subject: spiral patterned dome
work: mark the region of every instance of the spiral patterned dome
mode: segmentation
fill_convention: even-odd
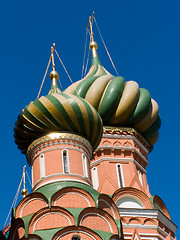
[[[57,86],[56,82],[55,85],[51,87],[50,93],[46,96],[43,96],[31,103],[23,109],[16,122],[14,132],[15,142],[18,146],[22,153],[26,153],[28,146],[36,139],[51,132],[70,132],[75,133],[84,137],[89,140],[94,150],[97,147],[101,139],[102,133],[102,120],[97,112],[88,102],[81,98],[70,94],[66,94],[61,92]]]
[[[93,106],[99,113],[103,121],[104,125],[109,126],[130,127],[134,128],[140,132],[148,142],[152,145],[158,140],[159,133],[159,129],[161,124],[161,120],[159,114],[159,109],[158,105],[155,100],[152,99],[149,92],[143,88],[139,88],[139,85],[134,81],[127,81],[126,83],[124,77],[115,77],[112,75],[101,65],[96,52],[93,54],[92,61],[92,65],[87,75],[81,80],[76,82],[67,88],[63,93],[70,93],[83,98]]]

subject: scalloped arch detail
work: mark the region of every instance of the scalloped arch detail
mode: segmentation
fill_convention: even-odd
[[[75,224],[75,221],[73,216],[70,212],[63,208],[57,207],[51,207],[51,209],[47,208],[42,209],[35,214],[34,215],[31,220],[29,224],[29,232],[31,235],[34,231],[44,229],[48,229],[64,227]]]
[[[100,194],[98,200],[98,207],[107,212],[115,219],[120,219],[119,212],[115,204],[109,196],[104,194]]]
[[[114,234],[118,234],[118,229],[116,224],[113,218],[106,212],[98,208],[86,208],[80,213],[78,221],[78,225],[86,227],[92,229],[104,231],[113,233]]]
[[[152,209],[152,207],[151,202],[148,196],[143,192],[138,189],[130,187],[126,187],[124,188],[123,188],[116,190],[112,196],[112,198],[113,200],[116,204],[118,200],[124,197],[133,197],[133,198],[138,200],[139,201],[143,204],[144,208],[148,209]]]
[[[58,206],[70,208],[76,207],[82,208],[91,207],[95,207],[95,202],[92,196],[87,192],[83,189],[75,187],[67,187],[60,190],[53,195],[51,199],[51,205],[54,206]]]
[[[168,217],[171,221],[171,218],[166,206],[162,199],[157,195],[156,195],[152,197],[153,206],[155,209],[154,205],[157,204],[160,208],[164,215],[166,215],[166,217]]]
[[[43,194],[39,193],[35,193],[37,192],[29,194],[29,195],[25,198],[21,200],[16,209],[16,215],[15,213],[16,218],[21,217],[23,217],[32,214],[36,213],[38,211],[43,208],[48,207],[48,201],[46,197]]]

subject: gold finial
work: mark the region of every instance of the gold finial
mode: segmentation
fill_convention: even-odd
[[[58,80],[59,79],[59,75],[57,71],[55,71],[54,55],[54,53],[53,55],[55,48],[55,43],[53,43],[53,46],[51,48],[51,58],[53,71],[50,72],[49,76],[51,80],[55,80],[53,79]]]
[[[89,17],[89,22],[87,27],[86,29],[87,31],[90,26],[90,42],[89,47],[92,51],[92,55],[93,57],[97,57],[97,53],[96,50],[98,47],[97,43],[94,41],[94,37],[93,37],[94,35],[92,27],[92,22],[94,14],[94,13],[93,11],[92,16]]]
[[[90,39],[92,43],[94,41],[93,37],[94,33],[93,35],[92,24],[92,20],[94,15],[94,11],[93,10],[92,16],[89,17],[89,22],[87,28],[86,29],[87,31],[90,25],[90,32],[91,34],[90,35]]]
[[[23,197],[24,198],[28,195],[28,191],[25,187],[25,174],[26,166],[24,166],[23,169],[23,188],[21,192],[21,194]]]

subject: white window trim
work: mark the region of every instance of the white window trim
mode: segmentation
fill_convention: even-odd
[[[121,188],[125,186],[124,181],[123,172],[122,168],[122,164],[118,163],[119,164],[116,164],[117,175],[118,183],[119,188]],[[120,166],[120,175],[121,175],[120,177],[119,175],[119,170],[118,166]],[[122,183],[122,187],[121,184],[120,178],[121,177]]]
[[[142,186],[143,186],[143,178],[142,173],[139,169],[138,171],[138,174],[139,180]]]
[[[32,184],[32,188],[34,185],[34,176],[33,171],[33,167],[32,165],[31,172]]]
[[[96,189],[97,190],[99,186],[98,172],[97,167],[93,167],[92,170],[92,181],[94,189]],[[96,170],[95,172],[93,171]]]
[[[82,156],[83,169],[84,177],[88,178],[89,176],[88,177],[88,172],[87,159],[86,155],[83,153]]]
[[[44,154],[40,154],[39,159],[40,173],[40,178],[44,178],[46,176],[45,165],[45,158]]]
[[[62,152],[62,157],[63,169],[63,173],[68,174],[70,173],[69,158],[68,151],[67,149],[63,149]],[[66,152],[67,156],[67,162],[68,172],[65,172],[64,159],[63,153]]]

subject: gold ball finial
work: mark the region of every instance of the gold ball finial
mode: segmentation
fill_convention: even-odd
[[[89,47],[91,51],[92,49],[93,48],[97,49],[98,48],[98,44],[94,41],[92,41],[91,43],[90,41]]]
[[[50,72],[49,76],[52,81],[54,79],[57,80],[59,79],[59,75],[57,71],[54,70]]]
[[[23,197],[24,199],[28,194],[28,190],[24,188],[23,188],[21,192],[21,194]]]

